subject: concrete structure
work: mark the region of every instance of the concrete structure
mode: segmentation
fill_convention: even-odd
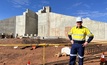
[[[76,23],[75,22],[76,17],[64,15],[56,13],[50,12],[42,13],[39,11],[41,13],[38,13],[38,33],[39,31],[38,35],[41,36],[54,36],[63,37],[67,37],[67,32],[74,26],[75,26]],[[106,35],[107,28],[106,30],[107,24],[107,23],[101,22],[96,21],[88,19],[89,18],[85,18],[84,20],[83,18],[83,25],[89,28],[95,36],[94,40],[95,39],[106,40],[107,38],[107,33]]]
[[[27,9],[27,11],[22,14],[24,15],[21,15],[14,17],[4,20],[0,21],[1,25],[0,23],[1,27],[0,25],[0,33],[11,33],[18,34],[20,36],[26,34],[26,35],[29,34],[29,35],[34,34],[32,35],[37,34],[39,36],[45,37],[45,36],[62,37],[66,38],[67,36],[67,32],[74,26],[75,26],[76,23],[75,22],[76,17],[73,16],[69,16],[56,13],[52,12],[51,13],[51,9],[48,5],[47,7],[42,7],[44,8],[38,11],[39,12],[34,12]],[[84,17],[83,22],[84,20],[83,25],[89,28],[95,36],[95,38],[93,39],[107,40],[107,23],[101,22],[96,21],[88,19],[89,18],[85,18]],[[7,22],[9,23],[6,23]]]
[[[31,12],[28,8],[27,11],[22,14],[24,15],[21,15],[10,18],[3,20],[0,21],[0,33],[10,34],[14,34],[15,38],[17,36],[15,35],[22,36],[26,35],[29,34],[27,35],[33,34],[37,34],[38,32],[37,28],[38,30],[38,17],[36,13],[32,11]]]
[[[14,17],[0,21],[0,33],[3,34],[1,33],[6,33],[10,34],[15,33],[15,22],[16,24],[15,20],[16,22],[16,17]]]

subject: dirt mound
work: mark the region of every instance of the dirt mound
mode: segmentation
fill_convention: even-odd
[[[0,43],[4,44],[8,44],[8,43],[12,44],[23,43],[27,44],[32,43],[70,43],[70,41],[66,39],[60,39],[62,38],[56,39],[41,39],[43,40],[39,39],[34,39],[25,38],[21,39],[0,39]]]
[[[16,49],[15,49],[12,47],[0,47],[0,65],[26,65],[29,60],[31,63],[31,65],[38,65],[43,63],[43,47],[39,47],[34,50],[29,50],[32,48],[30,47],[29,47],[22,49],[24,47],[19,47]],[[50,40],[46,40],[30,39],[0,39],[0,44],[16,44],[20,43],[24,44],[33,43],[66,43],[64,44],[69,43],[69,40],[62,39]],[[45,56],[45,62],[48,63],[59,61],[64,60],[68,60],[69,58],[69,56],[65,57],[65,56],[57,58],[56,56],[55,58],[55,54],[60,52],[60,51],[63,46],[56,47],[54,46],[50,46],[49,48],[49,46],[45,48],[45,53],[46,51]],[[90,60],[84,63],[84,65],[92,65],[94,64],[99,65],[100,61],[99,63],[100,59],[98,58],[96,59]],[[92,54],[91,56],[93,56]],[[100,56],[100,53],[99,54]]]

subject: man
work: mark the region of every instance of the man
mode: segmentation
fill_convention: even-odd
[[[94,36],[90,31],[89,29],[83,26],[82,25],[83,21],[82,23],[82,18],[81,17],[77,17],[76,20],[76,22],[77,26],[72,27],[72,28],[68,34],[68,36],[72,44],[72,46],[70,54],[70,60],[69,65],[75,65],[76,57],[78,53],[79,61],[79,65],[83,65],[83,60],[84,56],[83,58],[84,54],[84,48],[89,44],[87,43],[91,43],[90,42],[93,38]],[[90,37],[87,39],[89,40],[85,40],[86,36]]]

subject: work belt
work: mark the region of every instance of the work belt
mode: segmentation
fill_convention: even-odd
[[[74,43],[82,44],[85,43],[85,39],[84,41],[80,41],[74,40],[73,39]]]

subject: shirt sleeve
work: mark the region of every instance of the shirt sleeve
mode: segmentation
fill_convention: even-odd
[[[89,29],[86,29],[86,35],[90,38],[88,38],[87,42],[90,43],[94,37],[94,36],[90,31]]]
[[[72,40],[72,36],[70,35],[68,35],[68,37],[71,41]]]
[[[90,31],[90,30],[86,28],[86,35],[89,37],[93,37],[94,36]]]
[[[72,32],[73,34],[72,28],[68,33],[68,37],[71,41],[72,39]]]
[[[73,32],[72,29],[68,32],[68,35],[72,35]]]

